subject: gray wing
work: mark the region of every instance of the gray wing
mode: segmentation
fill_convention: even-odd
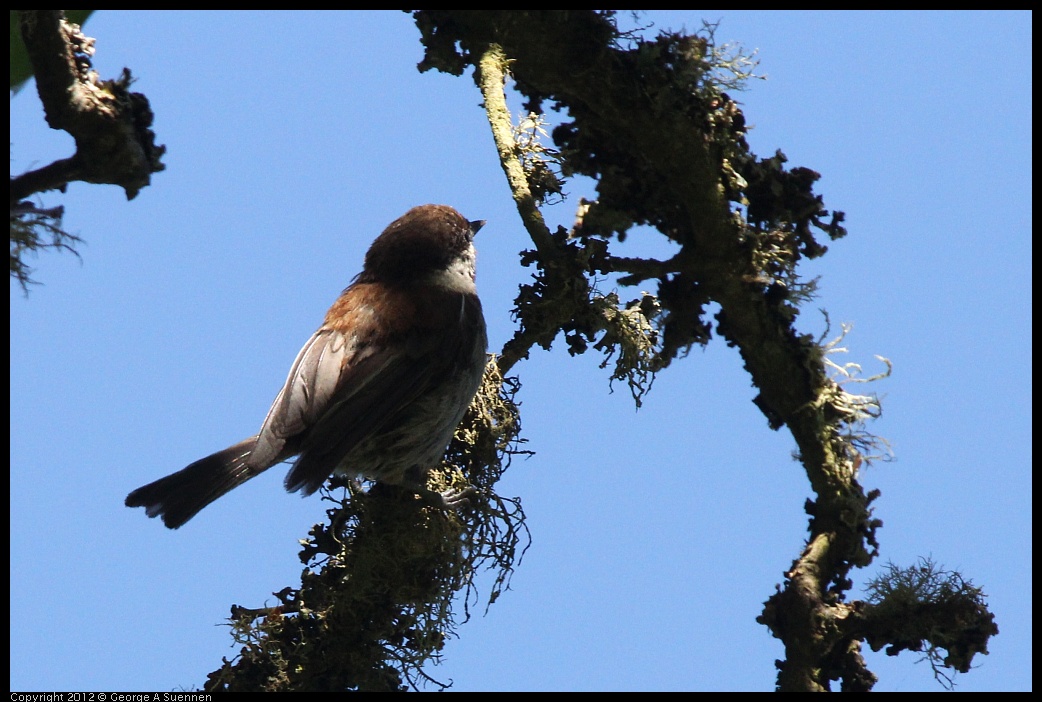
[[[429,388],[432,366],[420,356],[398,353],[389,348],[354,344],[338,331],[324,328],[316,332],[302,348],[258,435],[257,445],[249,459],[250,465],[269,465],[303,452],[285,480],[287,489],[293,492],[302,488],[309,494],[318,489],[339,464],[343,457],[362,441],[395,419],[401,409]]]
[[[262,425],[256,446],[249,459],[251,465],[271,465],[294,454],[300,441],[293,441],[309,427],[315,424],[326,408],[340,381],[341,371],[349,359],[358,354],[356,350],[349,348],[343,335],[321,328],[309,338],[296,357],[284,385],[272,405]]]

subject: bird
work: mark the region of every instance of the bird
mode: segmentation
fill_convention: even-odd
[[[199,460],[181,470],[132,491],[124,501],[127,507],[144,507],[148,517],[161,516],[166,527],[178,529],[216,499],[277,464],[296,457],[285,479],[286,490],[311,495],[333,474],[368,479],[411,489],[430,505],[457,510],[475,492],[473,487],[439,493],[425,487],[428,470],[440,463],[447,446],[480,385],[487,359],[487,329],[475,282],[476,252],[473,241],[484,220],[469,221],[451,206],[430,204],[414,207],[386,227],[365,253],[363,268],[328,310],[321,326],[303,345],[257,434]]]

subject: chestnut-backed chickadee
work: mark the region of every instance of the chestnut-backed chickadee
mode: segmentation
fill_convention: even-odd
[[[211,502],[279,462],[298,456],[284,483],[288,491],[315,492],[333,472],[409,487],[434,504],[455,508],[471,491],[433,492],[425,484],[428,469],[439,464],[449,441],[480,384],[486,360],[486,328],[474,281],[476,253],[472,240],[484,221],[469,221],[449,206],[426,205],[413,208],[388,226],[368,249],[363,270],[330,308],[323,323],[299,353],[258,434],[200,460],[178,472],[132,491],[125,500],[128,507],[145,507],[149,517],[161,516],[167,528],[178,528]]]

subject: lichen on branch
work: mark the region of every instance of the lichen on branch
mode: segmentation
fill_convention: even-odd
[[[483,94],[497,153],[535,249],[522,252],[522,264],[534,267],[533,281],[521,286],[514,311],[517,329],[500,356],[505,368],[563,337],[572,355],[594,348],[616,363],[611,379],[626,379],[638,403],[657,371],[718,335],[738,350],[758,394],[754,400],[772,429],[787,428],[816,498],[807,501],[810,537],[758,619],[785,643],[786,659],[778,663],[781,690],[827,690],[834,679],[850,690],[870,689],[876,680],[859,653],[864,633],[852,626],[859,603],[845,603],[852,568],[869,565],[878,552],[877,530],[881,525],[869,506],[879,494],[862,489],[858,471],[886,442],[867,431],[866,423],[881,411],[876,395],[855,395],[844,387],[860,379],[858,367],[829,359],[841,350],[796,329],[801,306],[814,296],[817,281],[800,277],[799,263],[826,255],[829,243],[846,235],[843,212],[828,210],[814,188],[821,175],[809,168],[788,166],[784,152],[758,158],[746,144],[746,117],[728,92],[744,88],[756,62],[735,47],[716,44],[713,25],[694,35],[663,32],[651,38],[619,31],[614,11],[413,11],[426,52],[419,68],[461,75],[470,67]],[[536,193],[564,193],[564,181],[577,174],[595,180],[597,198],[579,203],[574,227],[548,231]],[[506,75],[524,101],[525,119],[542,125],[549,110],[560,114],[551,146],[522,141],[505,105]],[[638,225],[651,227],[680,250],[668,258],[616,256],[614,243],[632,235]],[[602,285],[608,279],[623,286],[650,285],[655,288],[629,300]],[[525,169],[525,153],[549,167]],[[713,319],[708,313],[711,303],[720,307]]]

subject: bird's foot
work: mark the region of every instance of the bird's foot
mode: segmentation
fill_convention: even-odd
[[[411,484],[403,485],[412,490],[429,506],[449,511],[457,511],[470,502],[470,498],[478,493],[478,489],[471,485],[460,488],[451,488],[439,493],[423,485]]]
[[[439,499],[443,508],[450,510],[457,511],[464,505],[470,502],[470,498],[478,492],[476,487],[468,485],[462,489],[452,488],[440,493],[429,491]]]

